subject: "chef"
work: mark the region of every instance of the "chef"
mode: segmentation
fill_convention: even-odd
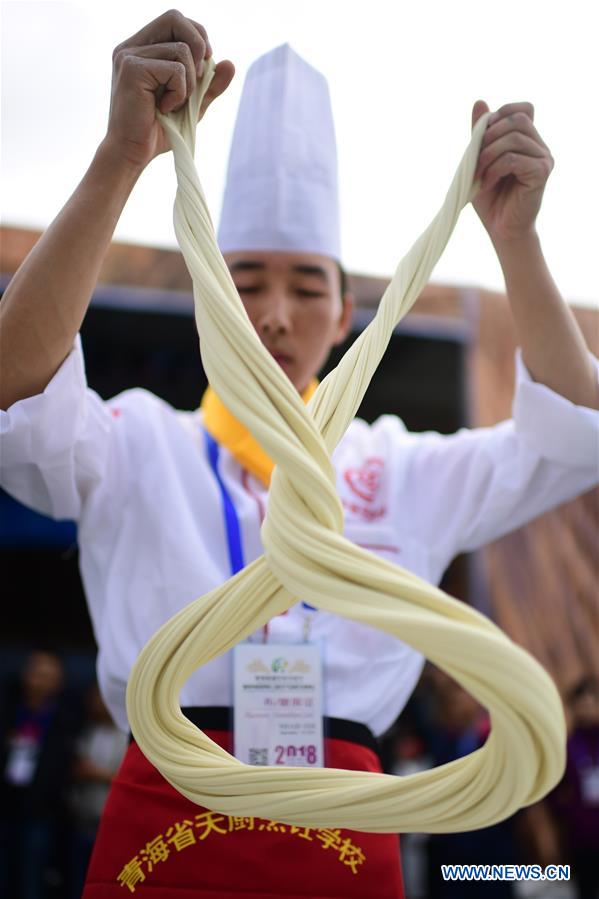
[[[2,379],[2,486],[17,499],[44,514],[78,521],[81,571],[98,647],[98,679],[114,721],[126,731],[125,692],[130,668],[150,636],[180,608],[215,587],[261,554],[260,527],[266,513],[272,462],[209,387],[198,411],[180,412],[146,390],[132,389],[106,402],[87,386],[78,330],[118,217],[140,172],[167,145],[154,115],[183,105],[212,50],[204,27],[171,10],[115,50],[112,106],[107,134],[76,192],[12,280],[0,307],[6,371]],[[334,453],[348,538],[437,584],[455,554],[474,550],[596,484],[596,365],[546,269],[534,223],[552,161],[534,126],[530,104],[510,104],[492,115],[478,162],[483,188],[474,205],[499,254],[520,340],[513,420],[448,436],[409,433],[398,418],[385,416],[371,426],[356,419]],[[259,337],[306,401],[328,353],[350,331],[352,304],[341,266],[335,139],[326,79],[284,44],[257,60],[248,71],[235,127],[218,239],[251,323]],[[314,608],[306,596],[232,653],[215,659],[191,676],[180,697],[185,713],[215,741],[250,764],[315,764],[380,772],[376,740],[399,715],[418,679],[424,659],[410,647],[387,634]],[[223,899],[244,895],[395,899],[404,895],[396,837],[328,828],[294,827],[258,817],[233,817],[193,805],[169,786],[132,742],[106,805],[88,875],[85,899],[147,894],[157,899],[194,894]],[[208,102],[228,87],[232,65],[218,64]],[[248,698],[258,682],[262,705]],[[474,119],[487,109],[479,102]]]

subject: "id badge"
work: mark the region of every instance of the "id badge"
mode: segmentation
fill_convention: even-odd
[[[237,645],[234,650],[234,754],[239,761],[252,765],[284,765],[314,767],[324,767],[324,748],[322,718],[322,672],[320,651],[316,645],[307,643],[287,645],[245,643]]]
[[[590,806],[599,805],[599,766],[591,766],[581,770],[581,792],[582,798],[585,804]]]

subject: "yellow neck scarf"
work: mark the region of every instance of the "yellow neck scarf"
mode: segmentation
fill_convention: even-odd
[[[200,408],[202,412],[204,427],[218,443],[226,447],[238,462],[267,486],[269,486],[274,464],[251,433],[227,408],[210,385],[203,396]],[[313,379],[301,396],[306,405],[314,394],[318,385],[317,379]]]

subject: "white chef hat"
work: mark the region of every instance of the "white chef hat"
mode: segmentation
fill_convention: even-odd
[[[261,57],[252,64],[246,76],[234,131],[217,241],[223,253],[239,250],[270,250],[320,253],[340,261],[340,238],[336,143],[328,85],[323,75],[303,60],[287,43]]]

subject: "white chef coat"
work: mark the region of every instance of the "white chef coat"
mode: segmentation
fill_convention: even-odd
[[[86,385],[80,339],[42,394],[19,401],[1,415],[2,487],[25,505],[58,519],[77,520],[81,571],[98,647],[98,677],[102,693],[117,725],[126,730],[125,691],[129,671],[144,643],[179,609],[231,576],[221,494],[207,456],[200,411],[182,413],[144,389],[132,389],[106,402]],[[517,353],[517,386],[512,419],[489,429],[462,430],[451,436],[408,433],[400,419],[386,415],[371,426],[355,419],[333,455],[344,509],[347,538],[437,584],[454,555],[483,545],[597,484],[598,413],[575,405],[531,379]],[[299,603],[270,623],[269,642],[301,642],[308,614],[312,638],[323,646],[325,715],[363,722],[379,735],[396,719],[415,686],[423,663],[421,655],[392,636],[322,611],[312,613]],[[261,555],[259,526],[267,501],[267,490],[221,446],[217,468],[238,514],[245,562]],[[227,653],[195,672],[182,690],[182,706],[226,706],[232,704],[231,659]]]

